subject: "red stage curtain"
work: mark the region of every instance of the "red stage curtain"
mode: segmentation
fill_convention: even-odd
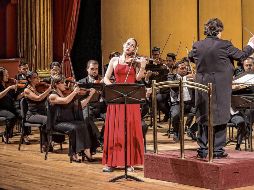
[[[72,70],[71,65],[70,53],[72,49],[73,44],[75,37],[78,20],[80,5],[80,0],[54,0],[53,5],[53,25],[54,35],[53,33],[54,40],[53,38],[54,48],[53,52],[54,60],[61,61],[62,59],[63,73],[66,77],[71,77],[73,73]]]

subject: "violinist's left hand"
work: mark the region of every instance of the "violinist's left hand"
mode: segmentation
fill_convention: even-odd
[[[91,88],[90,91],[89,96],[91,96],[97,91],[93,88]]]
[[[139,59],[140,63],[140,67],[145,69],[146,65],[148,62],[146,58],[142,57]]]

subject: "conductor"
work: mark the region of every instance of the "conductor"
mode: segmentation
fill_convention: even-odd
[[[212,108],[214,132],[214,158],[221,158],[229,156],[224,149],[226,142],[226,125],[230,118],[230,110],[232,86],[232,80],[234,72],[233,60],[237,60],[243,62],[247,57],[253,53],[254,49],[254,37],[251,37],[246,47],[242,51],[233,46],[233,45],[230,41],[221,39],[222,32],[224,27],[222,21],[217,18],[212,18],[205,24],[204,31],[206,38],[203,40],[195,42],[189,55],[190,60],[196,64],[196,82],[206,85],[211,82],[213,87],[212,96]],[[199,127],[198,143],[199,147],[197,156],[201,158],[206,158],[208,151],[207,145],[208,137],[208,97],[204,92],[196,91],[195,97],[196,95],[197,116]]]

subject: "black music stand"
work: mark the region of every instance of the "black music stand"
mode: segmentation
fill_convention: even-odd
[[[126,104],[140,104],[145,103],[145,86],[142,84],[122,84],[121,83],[117,84],[105,85],[105,100],[107,104],[123,104],[125,105],[124,116],[124,130],[125,144],[124,148],[125,164],[125,174],[114,178],[109,181],[110,182],[115,182],[120,179],[130,179],[142,182],[142,180],[133,176],[128,175],[127,172],[127,133],[126,108]]]

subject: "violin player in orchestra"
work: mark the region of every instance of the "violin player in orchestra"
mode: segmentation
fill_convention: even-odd
[[[171,104],[170,111],[172,121],[173,133],[174,134],[173,139],[176,142],[180,141],[179,140],[179,134],[180,114],[180,107],[179,100],[180,102],[179,87],[173,88],[173,86],[170,90],[169,95]],[[185,123],[185,127],[188,128],[190,127],[193,121],[194,115],[195,114],[190,114],[188,113],[192,113],[195,106],[193,90],[189,88],[185,87],[183,88],[184,108],[184,114],[187,115],[187,119]],[[185,62],[184,61],[180,61],[175,64],[176,70],[176,74],[173,74],[168,76],[168,81],[172,81],[182,79],[183,81],[187,81],[189,77],[193,77],[192,76],[188,74],[187,69],[188,68]]]
[[[105,101],[103,99],[100,94],[102,92],[94,92],[98,94],[96,95],[99,95],[99,101],[95,102],[91,102],[88,106],[84,107],[83,112],[83,116],[85,120],[89,120],[90,123],[92,127],[92,130],[97,137],[100,141],[100,144],[103,144],[103,129],[101,133],[100,133],[97,126],[94,123],[94,121],[98,118],[102,118],[103,120],[105,119],[106,107]],[[92,87],[94,83],[100,83],[103,81],[102,80],[99,76],[99,65],[98,61],[94,60],[89,60],[86,65],[86,71],[88,75],[84,78],[80,80],[79,79],[79,83],[84,84],[88,84]],[[89,108],[89,112],[88,110]]]
[[[153,47],[151,52],[152,56],[152,58],[149,62],[149,64],[158,65],[159,65],[158,73],[159,74],[150,76],[150,80],[156,80],[156,82],[160,82],[165,81],[167,80],[167,76],[169,72],[169,68],[164,64],[165,60],[162,60],[161,57],[160,48],[155,46],[156,47]],[[169,118],[168,112],[169,114],[170,106],[168,102],[167,103],[168,98],[169,100],[167,91],[163,90],[161,90],[161,92],[157,94],[157,105],[159,110],[163,112],[164,116],[164,120],[163,118],[162,122],[167,122]],[[147,72],[148,72],[149,75],[149,69]]]
[[[6,82],[8,81],[9,76],[8,72],[5,68],[1,67],[0,68],[0,117],[4,117],[5,119],[5,130],[3,135],[2,136],[2,142],[7,143],[9,143],[9,138],[13,137],[12,136],[12,131],[19,116],[19,114],[14,104],[15,100],[19,99],[23,97],[23,93],[19,94],[18,92],[17,94],[17,84],[9,85],[11,86],[6,86]]]
[[[242,51],[236,48],[230,41],[222,39],[222,32],[224,28],[222,21],[217,18],[210,18],[204,26],[204,32],[206,39],[195,42],[189,55],[190,60],[196,64],[196,73],[195,82],[207,85],[212,82],[213,87],[212,98],[213,105],[212,111],[213,119],[212,124],[214,127],[214,148],[213,152],[214,158],[221,158],[229,156],[224,149],[226,142],[226,125],[230,118],[230,111],[232,88],[232,80],[234,72],[233,60],[243,61],[254,52],[254,37],[251,37],[246,47]],[[202,159],[207,157],[208,151],[207,145],[208,139],[208,106],[208,100],[206,92],[196,91],[195,97],[197,111],[196,115],[199,121],[198,143],[199,147],[197,156]]]
[[[112,172],[115,167],[121,167],[125,166],[125,151],[124,147],[125,142],[124,133],[124,116],[125,104],[107,104],[107,110],[105,123],[104,142],[103,157],[102,162],[104,165],[103,172]],[[105,85],[113,84],[109,81],[113,72],[114,72],[116,83],[122,83],[133,84],[137,81],[140,81],[144,76],[145,68],[148,61],[143,57],[135,61],[138,45],[136,39],[130,37],[123,45],[123,53],[118,57],[114,57],[110,60],[109,65],[104,78]],[[135,170],[133,166],[143,165],[144,159],[144,149],[141,119],[140,104],[127,104],[126,109],[127,139],[127,166],[128,166],[127,170],[131,172]],[[135,65],[134,60],[136,63]]]
[[[169,52],[168,54],[167,52],[166,58],[166,62],[165,63],[170,70],[169,73],[173,73],[175,68],[176,58],[176,54]]]
[[[18,73],[15,78],[18,80],[26,80],[26,76],[29,70],[29,67],[27,62],[21,61],[19,64],[18,69]]]
[[[56,61],[52,61],[54,62],[50,63],[50,76],[48,78],[44,78],[43,81],[44,82],[49,83],[47,84],[51,84],[51,78],[55,75],[59,75],[61,74],[61,70],[62,68],[60,63]]]
[[[59,75],[53,75],[52,78],[52,85],[53,89],[51,94],[49,96],[49,104],[55,108],[50,110],[55,113],[50,113],[57,117],[49,117],[51,121],[48,121],[49,125],[47,127],[53,126],[55,131],[59,131],[68,134],[71,139],[72,144],[70,152],[71,152],[71,160],[75,162],[81,162],[81,160],[78,153],[82,153],[83,160],[86,159],[90,162],[94,161],[92,155],[98,146],[97,137],[92,134],[90,123],[85,122],[83,117],[81,113],[82,109],[87,105],[94,94],[96,89],[90,89],[89,95],[85,99],[81,101],[75,97],[80,93],[80,88],[76,85],[73,90],[70,94],[66,95],[63,93],[66,89],[66,85],[64,79]]]
[[[46,106],[46,101],[48,96],[51,91],[51,85],[49,85],[47,89],[42,93],[38,92],[36,88],[36,87],[40,82],[40,80],[37,72],[31,71],[29,71],[27,75],[28,85],[24,91],[24,95],[28,106],[28,110],[26,116],[26,121],[30,122],[31,123],[35,123],[42,124],[42,143],[43,147],[47,147],[47,142],[46,125],[47,121]],[[29,144],[29,142],[27,128],[25,127],[23,132],[25,144]]]

